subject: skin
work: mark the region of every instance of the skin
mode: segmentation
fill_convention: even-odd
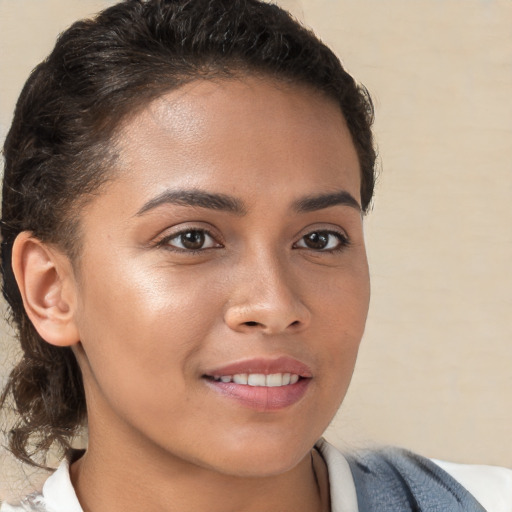
[[[141,509],[190,511],[325,510],[328,506],[325,467],[315,458],[316,473],[325,491],[320,492],[312,467],[311,450],[335,414],[348,388],[365,323],[369,299],[369,281],[360,205],[360,172],[356,151],[338,105],[306,87],[281,84],[252,76],[235,80],[194,82],[163,96],[125,124],[117,137],[119,160],[112,179],[81,213],[83,250],[77,274],[57,257],[55,285],[45,296],[49,305],[61,313],[70,335],[54,343],[72,345],[84,375],[89,419],[89,450],[72,467],[72,479],[85,511],[128,511]],[[295,403],[275,411],[248,407],[214,390],[203,376],[211,369],[252,357],[275,358],[284,356],[297,359],[312,371],[305,394]],[[200,191],[233,197],[242,211],[237,212],[166,202],[155,205],[155,199],[175,190]],[[313,196],[334,195],[345,198],[339,203],[297,211],[297,202]],[[206,230],[205,244],[195,252],[185,248],[179,233]],[[310,246],[312,232],[324,235],[327,247]]]

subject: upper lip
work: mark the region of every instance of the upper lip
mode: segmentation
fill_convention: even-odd
[[[207,371],[205,375],[216,377],[240,374],[262,374],[267,375],[271,374],[284,373],[296,374],[304,378],[308,378],[312,377],[312,373],[307,365],[289,356],[283,356],[276,358],[257,358],[247,359],[231,363],[221,367],[217,367]]]

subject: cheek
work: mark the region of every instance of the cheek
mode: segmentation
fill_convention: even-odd
[[[176,390],[176,395],[186,399],[187,390],[183,387],[183,375],[191,374],[195,355],[200,349],[214,323],[218,321],[215,294],[200,281],[185,273],[161,267],[150,267],[146,270],[106,264],[101,271],[88,273],[90,277],[82,289],[79,322],[79,331],[89,367],[104,393],[115,395],[116,400],[124,400],[122,396],[137,398],[149,407],[154,403],[161,403],[161,393],[170,389]]]
[[[356,260],[357,263],[339,271],[328,280],[316,282],[316,287],[321,286],[322,293],[309,294],[317,298],[315,319],[315,323],[312,334],[325,342],[324,350],[317,349],[324,359],[324,364],[331,384],[336,380],[342,392],[348,386],[355,364],[358,351],[365,327],[368,311],[370,295],[370,287],[368,270],[366,259],[361,257]]]
[[[123,345],[131,341],[138,345],[136,333],[140,336],[141,330],[149,335],[158,333],[159,337],[164,336],[169,340],[174,339],[186,341],[181,331],[188,331],[192,325],[201,328],[210,318],[210,313],[216,308],[212,302],[211,291],[199,277],[183,269],[167,268],[163,265],[136,266],[132,260],[131,265],[105,265],[100,271],[88,272],[89,277],[81,293],[80,317],[85,330],[90,329],[97,331],[104,328],[112,337],[124,339]]]
[[[347,260],[346,264],[323,273],[319,273],[313,278],[308,279],[309,288],[305,295],[315,301],[314,306],[316,317],[322,318],[324,322],[328,323],[335,331],[360,338],[363,334],[368,311],[370,296],[370,284],[368,267],[365,252],[362,250],[357,252],[355,256]]]

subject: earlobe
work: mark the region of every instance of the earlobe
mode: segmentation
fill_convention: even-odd
[[[13,244],[12,262],[13,270],[23,301],[28,316],[41,337],[50,344],[58,346],[70,346],[76,344],[79,340],[78,330],[75,321],[76,295],[76,285],[71,264],[68,257],[55,248],[43,243],[29,232],[21,232]]]

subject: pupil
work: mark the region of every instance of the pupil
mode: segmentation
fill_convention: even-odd
[[[320,249],[325,248],[328,244],[328,235],[324,233],[315,232],[310,234],[305,237],[305,242],[308,247],[315,249]]]
[[[184,247],[188,249],[195,250],[200,249],[204,245],[205,237],[204,233],[200,231],[190,231],[181,235],[181,242]]]

